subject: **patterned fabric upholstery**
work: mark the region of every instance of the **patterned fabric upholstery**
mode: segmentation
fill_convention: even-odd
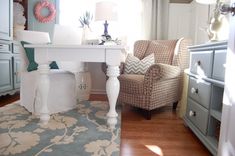
[[[132,93],[137,94],[143,94],[144,90],[143,81],[144,83],[144,75],[130,74],[123,74],[119,76],[119,80],[124,83],[124,84],[120,86],[120,92]]]
[[[138,57],[140,60],[144,58],[145,54],[146,51],[150,42],[151,41],[145,40],[138,40],[140,41],[136,41],[134,45],[134,56]]]
[[[182,87],[182,76],[184,69],[188,67],[189,62],[189,58],[187,50],[187,46],[190,44],[190,40],[184,39],[180,40],[157,40],[153,41],[141,40],[136,42],[134,46],[134,55],[141,59],[154,52],[156,63],[149,67],[147,71],[144,75],[122,74],[119,76],[120,84],[120,91],[118,99],[120,103],[127,104],[147,110],[151,110],[167,105],[171,104],[180,100],[180,98]]]
[[[154,54],[151,54],[147,56],[141,60],[138,58],[130,54],[128,54],[127,59],[126,57],[124,72],[126,74],[145,74],[148,68],[153,64],[154,64],[155,60],[154,59]]]
[[[148,56],[149,54],[154,53],[155,55],[155,61],[158,63],[171,64],[173,58],[175,45],[176,45],[177,40],[157,40],[150,42],[150,43],[146,51],[144,56]]]

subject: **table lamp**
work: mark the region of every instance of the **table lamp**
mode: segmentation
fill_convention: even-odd
[[[109,1],[102,1],[97,3],[96,2],[95,16],[95,20],[98,21],[105,21],[104,26],[104,34],[102,36],[102,43],[100,44],[104,44],[106,42],[104,41],[109,41],[111,40],[111,36],[108,33],[108,22],[106,21],[113,21],[117,20],[118,17],[117,12],[117,4],[113,2]]]

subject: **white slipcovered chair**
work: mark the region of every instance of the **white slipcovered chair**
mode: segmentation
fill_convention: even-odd
[[[52,44],[59,45],[81,45],[81,36],[82,30],[71,26],[55,24],[54,27],[52,40]],[[58,64],[59,68],[68,71],[75,73],[80,71],[83,70],[83,65],[82,63],[65,61],[59,61]]]
[[[49,75],[50,83],[50,87],[48,99],[48,108],[50,114],[60,112],[66,111],[72,109],[76,107],[75,78],[74,74],[58,69],[51,69]],[[21,105],[25,107],[29,112],[39,113],[41,109],[40,100],[37,89],[39,73],[36,71],[27,72],[28,61],[23,46],[20,51],[21,59],[21,76],[20,97],[20,101]],[[49,43],[50,39],[49,34],[45,32],[41,32],[21,30],[16,33],[16,37],[18,41],[23,41],[31,43]]]

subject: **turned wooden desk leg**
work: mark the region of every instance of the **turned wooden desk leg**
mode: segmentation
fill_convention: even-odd
[[[40,64],[38,68],[40,75],[39,74],[38,88],[40,99],[41,105],[42,105],[40,113],[40,122],[44,123],[42,124],[47,124],[50,118],[49,112],[48,109],[48,97],[50,85],[49,76],[48,77],[49,72],[49,68],[50,69],[48,64],[42,64],[41,66]]]
[[[106,83],[106,90],[108,98],[110,109],[109,107],[109,112],[107,114],[107,118],[108,116],[107,122],[110,128],[115,128],[115,126],[117,123],[117,117],[118,115],[116,111],[116,104],[120,88],[120,83],[118,79],[117,80],[117,76],[119,76],[119,67],[117,66],[108,66],[107,71],[107,76],[109,77]]]

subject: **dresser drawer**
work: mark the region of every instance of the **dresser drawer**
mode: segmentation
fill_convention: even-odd
[[[224,66],[226,62],[226,52],[228,51],[224,50],[216,50],[214,55],[214,59],[213,68],[212,78],[222,81],[224,81],[225,70],[225,66]]]
[[[196,79],[194,77],[190,77],[189,80],[189,82],[188,93],[191,98],[196,101],[203,106],[207,108],[209,108],[210,101],[211,89],[211,83]]]
[[[11,47],[10,43],[5,42],[1,42],[0,40],[0,53],[11,53]]]
[[[198,104],[194,101],[189,98],[188,101],[188,103],[186,113],[187,118],[203,133],[206,135],[207,131],[208,115],[208,110],[203,107],[202,106]]]
[[[13,53],[18,53],[16,54],[20,53],[20,47],[21,49],[20,44],[16,43],[13,43],[12,45],[13,49]]]
[[[193,74],[197,74],[204,77],[211,77],[212,71],[213,54],[213,51],[204,51],[200,52],[192,52],[190,53],[191,57],[189,58],[191,58],[190,63],[190,72],[195,73]]]

